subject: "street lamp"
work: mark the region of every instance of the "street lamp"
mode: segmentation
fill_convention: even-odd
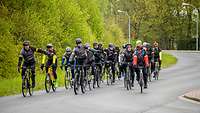
[[[197,12],[196,15],[197,13],[196,26],[196,51],[198,51],[198,30],[199,16],[199,12],[198,7],[197,9],[194,5],[187,3],[182,3],[182,6],[191,6],[193,8],[195,8],[193,9]]]
[[[130,17],[127,12],[127,11],[116,10],[120,13],[125,13],[128,17],[128,41],[130,45]]]

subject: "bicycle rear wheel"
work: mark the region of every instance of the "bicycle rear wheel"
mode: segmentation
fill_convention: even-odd
[[[47,93],[49,93],[51,88],[51,81],[49,76],[48,74],[45,78],[45,89]]]

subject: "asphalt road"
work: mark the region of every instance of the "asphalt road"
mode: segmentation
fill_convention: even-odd
[[[98,88],[85,94],[75,95],[74,94],[72,89],[67,91],[63,88],[59,88],[56,93],[52,93],[48,94],[44,91],[39,91],[34,93],[34,96],[30,97],[24,98],[20,95],[4,97],[0,97],[0,113],[200,113],[200,104],[188,102],[178,97],[189,91],[200,87],[200,53],[183,52],[169,51],[178,58],[178,63],[170,68],[161,70],[160,80],[151,82],[149,85],[149,88],[145,90],[143,94],[141,94],[139,89],[138,84],[135,84],[135,88],[129,92],[123,88],[123,82],[118,81],[115,85],[109,86],[103,85],[102,88]]]

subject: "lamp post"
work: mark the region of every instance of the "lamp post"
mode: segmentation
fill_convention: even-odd
[[[118,10],[119,13],[125,13],[128,17],[128,41],[130,45],[130,17],[127,12],[128,11],[124,11]]]
[[[192,6],[190,7],[194,8],[194,11],[195,9],[197,14],[196,25],[196,51],[198,51],[198,28],[199,18],[199,14],[198,7],[197,9],[194,5],[186,3],[182,3],[182,6]]]

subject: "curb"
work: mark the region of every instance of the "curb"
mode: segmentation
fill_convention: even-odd
[[[185,95],[183,95],[183,97],[188,99],[193,100],[199,102],[200,102],[200,99],[198,98],[193,97]]]

